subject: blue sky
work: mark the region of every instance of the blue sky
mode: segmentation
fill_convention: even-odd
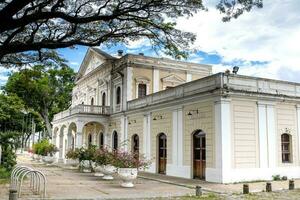
[[[249,13],[246,13],[237,19],[226,23],[222,22],[220,13],[215,9],[215,5],[220,0],[211,0],[205,5],[209,8],[207,12],[199,12],[189,19],[181,18],[177,20],[177,28],[186,31],[193,32],[198,37],[192,47],[198,51],[191,54],[188,61],[212,65],[214,73],[230,69],[236,65],[240,67],[239,74],[250,75],[254,76],[300,82],[300,45],[298,44],[300,40],[300,4],[299,0],[264,0],[264,8],[254,10]],[[162,54],[158,55],[151,49],[146,40],[140,40],[114,46],[109,48],[102,46],[99,48],[111,54],[116,54],[117,50],[121,49],[126,53],[144,53],[145,55],[159,57],[166,56]],[[69,60],[69,65],[77,71],[82,61],[88,47],[78,46],[74,48],[58,49],[59,53]],[[0,85],[3,85],[7,79],[7,75],[10,70],[0,68]]]

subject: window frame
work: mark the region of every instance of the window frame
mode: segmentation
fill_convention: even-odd
[[[283,133],[281,136],[281,159],[282,163],[292,163],[292,137],[291,135],[287,133]]]

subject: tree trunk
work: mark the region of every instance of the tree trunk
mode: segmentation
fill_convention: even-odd
[[[45,109],[41,115],[45,123],[47,131],[47,137],[52,138],[52,129],[51,124],[49,120],[48,113],[48,109],[45,108]]]

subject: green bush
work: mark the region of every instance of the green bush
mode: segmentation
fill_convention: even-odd
[[[78,159],[81,163],[81,161],[86,160],[94,161],[94,159],[96,151],[96,147],[95,145],[91,145],[87,148],[81,147],[82,148],[77,148],[74,150],[69,150],[66,155],[66,158],[71,159]]]
[[[48,139],[44,139],[38,142],[33,145],[33,152],[36,154],[44,156],[50,155],[51,156],[56,152],[58,151],[57,147],[53,144],[50,143]]]

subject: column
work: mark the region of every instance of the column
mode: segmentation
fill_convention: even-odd
[[[276,136],[275,117],[275,107],[273,102],[273,104],[269,103],[267,106],[267,128],[268,146],[268,159],[269,163],[268,164],[269,168],[273,168],[276,167],[277,152],[278,152],[276,145],[277,138]]]
[[[159,85],[160,81],[159,76],[159,69],[154,69],[153,72],[153,93],[158,92],[159,90]]]
[[[297,128],[298,142],[298,154],[300,157],[300,104],[298,105],[296,105],[297,115]],[[299,166],[300,164],[300,158],[299,160]]]
[[[144,115],[143,130],[143,152],[146,158],[147,159],[151,159],[151,124],[151,113],[147,113]],[[156,161],[155,158],[150,166],[146,171],[154,173],[156,173]]]
[[[173,165],[177,166],[178,164],[178,159],[177,161],[178,155],[178,126],[177,127],[178,120],[178,116],[177,109],[175,109],[174,111],[173,109],[172,116],[172,131],[173,129],[172,138],[172,159]]]
[[[80,123],[76,123],[76,128],[77,130],[75,140],[76,148],[78,148],[82,147],[84,143],[83,142],[83,130],[84,126],[83,128],[83,123],[79,122]]]
[[[133,80],[132,74],[133,68],[131,67],[127,67],[127,83],[126,87],[127,91],[127,101],[133,100],[132,99],[132,78]]]
[[[124,145],[122,145],[122,147],[126,152],[127,148],[127,136],[128,138],[127,131],[127,118],[126,116],[122,116],[121,119],[121,128],[120,132],[121,131],[120,139],[121,141],[119,142],[123,144],[124,143]],[[120,144],[119,147],[121,147]]]
[[[182,107],[178,107],[173,109],[172,116],[172,164],[168,164],[167,167],[167,174],[169,175],[182,177],[187,178],[191,178],[190,167],[188,166],[184,166],[183,163],[183,153],[184,155],[183,148],[183,109]]]
[[[215,163],[217,171],[215,175],[208,180],[209,181],[219,182],[223,183],[230,182],[232,155],[232,146],[231,142],[232,138],[231,133],[231,107],[230,100],[221,98],[215,102],[215,151],[216,149],[215,156]],[[207,179],[209,176],[207,173]]]
[[[268,163],[268,149],[267,126],[267,106],[264,104],[260,102],[258,102],[258,121],[259,139],[259,157],[260,165],[259,163],[260,168],[267,168],[269,164]]]

